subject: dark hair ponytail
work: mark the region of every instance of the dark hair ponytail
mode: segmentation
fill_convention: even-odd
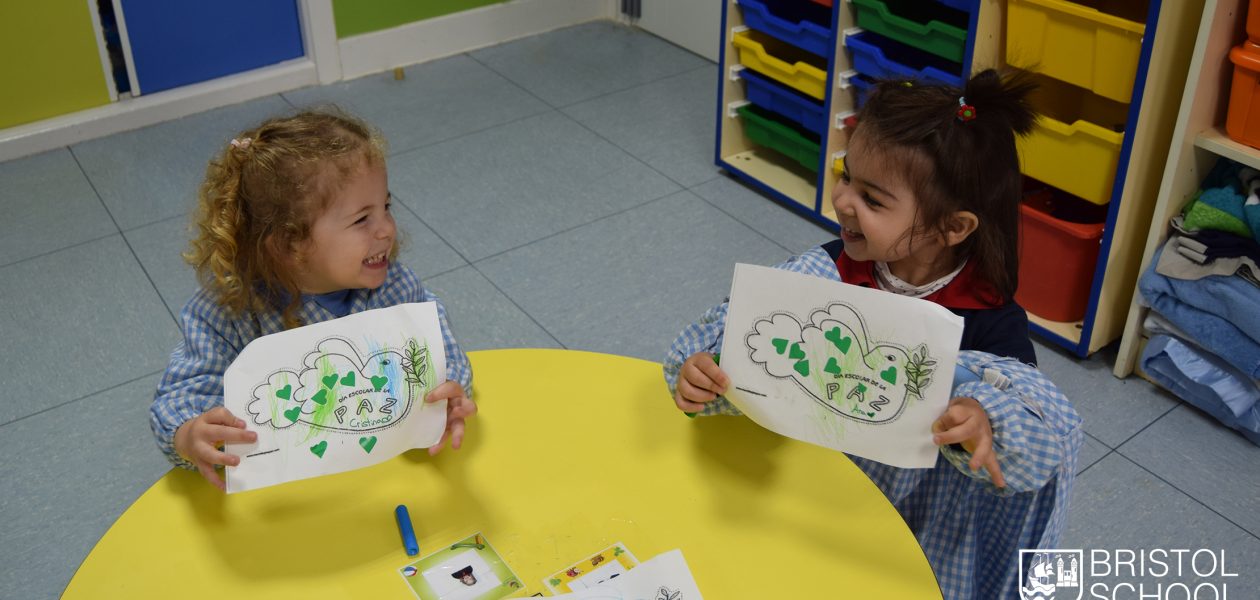
[[[881,81],[870,94],[859,113],[856,133],[891,158],[903,152],[912,172],[907,176],[919,202],[920,226],[943,232],[950,215],[958,211],[970,211],[979,218],[979,227],[956,249],[956,258],[971,260],[981,278],[989,283],[1002,298],[1011,299],[1018,285],[1018,258],[1019,204],[1022,186],[1015,136],[1030,133],[1037,116],[1028,99],[1036,86],[1030,75],[1020,72],[1005,77],[990,68],[973,76],[961,90],[951,86],[928,85],[900,80]]]

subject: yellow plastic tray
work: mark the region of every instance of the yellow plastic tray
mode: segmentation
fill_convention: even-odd
[[[1009,0],[1007,15],[1007,61],[1010,65],[1035,71],[1090,90],[1107,98],[1126,103],[1130,101],[1140,55],[1145,24],[1131,19],[1143,19],[1142,9],[1143,3],[1132,0],[1091,0],[1120,15],[1104,13],[1083,4],[1059,0]]]
[[[1124,134],[1106,129],[1088,121],[1078,121],[1068,124],[1043,115],[1029,136],[1020,140],[1018,144],[1024,174],[1097,204],[1106,204],[1110,199]]]
[[[752,30],[735,32],[732,42],[738,51],[740,63],[745,66],[808,95],[821,100],[825,98],[826,84],[825,59],[814,57],[817,61],[823,61],[823,68],[807,62],[812,55]]]

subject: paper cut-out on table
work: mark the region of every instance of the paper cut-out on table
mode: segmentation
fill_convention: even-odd
[[[494,600],[521,595],[527,591],[520,580],[482,534],[475,534],[441,549],[397,570],[409,588],[421,600]]]
[[[963,319],[935,303],[777,269],[741,264],[735,267],[720,364],[732,381],[725,396],[749,418],[766,428],[786,436],[903,468],[931,468],[939,453],[932,441],[931,425],[946,409],[963,328]]]
[[[226,452],[241,457],[240,465],[226,468],[228,494],[296,480],[374,465],[413,448],[430,447],[441,439],[446,420],[446,401],[426,405],[424,395],[445,380],[446,360],[435,303],[401,305],[368,311],[259,338],[248,344],[226,372],[224,380],[225,406],[259,436],[253,444],[226,444]]]
[[[558,594],[552,597],[574,600],[700,600],[702,597],[689,568],[680,550],[675,549],[661,554],[636,566],[623,575],[605,581],[597,585],[570,593]]]
[[[544,580],[544,584],[552,593],[562,593],[575,591],[596,585],[609,579],[621,576],[640,563],[622,543],[618,542],[553,574]]]

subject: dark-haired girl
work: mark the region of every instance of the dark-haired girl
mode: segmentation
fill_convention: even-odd
[[[1018,598],[1020,549],[1055,549],[1063,527],[1082,438],[1081,421],[1069,401],[1037,370],[1025,311],[1012,300],[1017,286],[1020,175],[1015,136],[1029,132],[1036,117],[1026,99],[1034,86],[1025,78],[1004,78],[992,69],[975,75],[962,89],[889,80],[876,85],[860,113],[832,199],[842,238],[788,259],[779,268],[937,302],[964,318],[965,324],[949,407],[932,427],[941,453],[933,469],[901,469],[857,457],[850,457],[890,499],[919,540],[946,598]],[[680,333],[664,362],[665,376],[679,410],[706,415],[739,413],[723,396],[730,380],[712,358],[721,345],[728,303],[722,302]]]

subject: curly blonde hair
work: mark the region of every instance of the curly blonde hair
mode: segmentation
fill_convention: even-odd
[[[297,315],[301,305],[301,292],[291,267],[300,258],[300,244],[310,238],[311,227],[349,176],[364,168],[384,165],[385,147],[383,138],[367,124],[336,109],[304,110],[291,116],[270,119],[238,135],[209,165],[199,191],[198,206],[194,219],[196,234],[183,258],[194,268],[201,284],[215,295],[218,302],[239,318],[249,312],[263,312],[279,308],[280,299],[288,298],[282,315],[286,328],[302,325]]]

